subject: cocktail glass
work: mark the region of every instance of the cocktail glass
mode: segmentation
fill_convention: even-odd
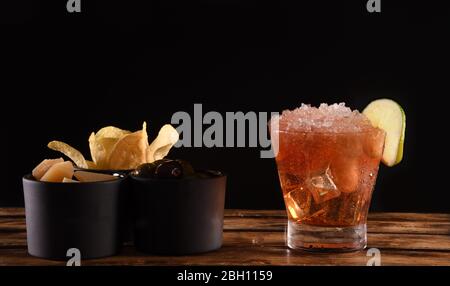
[[[315,119],[308,122],[308,113],[299,113],[300,118],[275,118],[280,121],[277,128],[271,128],[272,140],[278,140],[278,152],[276,158],[278,172],[288,217],[287,244],[289,248],[316,251],[351,251],[365,248],[367,244],[366,224],[368,211],[383,149],[385,133],[381,130],[370,126],[362,114],[352,112],[333,118],[340,109],[330,110],[321,106],[322,110],[320,116],[310,115]],[[304,120],[303,124],[288,122],[291,120]],[[320,109],[308,107],[312,113]],[[355,116],[354,122],[345,116]]]

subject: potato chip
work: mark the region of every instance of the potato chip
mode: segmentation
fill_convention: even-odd
[[[87,163],[84,157],[78,150],[63,142],[57,141],[51,141],[48,145],[49,148],[53,150],[58,151],[62,153],[66,156],[70,158],[78,167],[87,169],[88,167]]]
[[[104,156],[103,161],[102,168],[109,168],[109,162],[111,153],[116,144],[121,138],[115,139],[117,138],[100,138],[100,139],[96,141],[104,148]]]
[[[146,163],[146,151],[148,147],[148,140],[146,128],[146,124],[144,121],[143,125],[143,129],[130,134],[128,134],[121,138],[114,146],[110,154],[109,159],[109,168],[117,170],[127,170],[135,168],[141,164]]]
[[[114,138],[97,138],[93,132],[89,138],[89,145],[92,158],[97,168],[104,169],[108,168],[109,156],[112,150],[118,139]]]
[[[142,130],[133,133],[113,126],[104,127],[96,133],[92,132],[88,140],[92,161],[86,160],[80,152],[74,148],[63,142],[57,141],[53,141],[48,144],[48,148],[61,152],[72,160],[79,168],[88,169],[97,169],[128,170],[133,169],[144,163],[149,163],[164,158],[168,153],[173,145],[178,141],[179,137],[178,132],[169,124],[164,125],[159,132],[157,137],[149,147],[146,126],[146,122],[144,122]]]
[[[101,129],[95,134],[94,132],[90,134],[89,140],[89,144],[90,148],[91,156],[98,169],[109,169],[109,158],[112,150],[116,143],[123,137],[131,133],[130,131],[121,129],[113,126],[109,126]]]
[[[86,160],[87,166],[88,164],[88,169],[99,169],[99,167],[92,161]]]
[[[127,130],[123,130],[119,128],[113,126],[109,126],[101,129],[96,133],[96,137],[97,139],[104,138],[114,138],[119,139],[126,135],[131,134],[132,132]]]
[[[168,154],[171,148],[179,139],[179,135],[175,128],[169,124],[165,124],[160,130],[156,139],[151,143],[147,149],[146,153],[146,157],[147,163],[150,163],[163,158]]]
[[[94,132],[92,132],[88,140],[90,149],[91,157],[96,166],[100,168],[102,168],[104,164],[106,152],[105,149],[102,144],[100,144],[97,140]]]

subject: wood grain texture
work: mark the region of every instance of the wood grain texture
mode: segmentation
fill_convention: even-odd
[[[0,218],[5,217],[24,217],[24,208],[0,208]]]
[[[270,210],[226,210],[224,221],[224,245],[219,251],[189,256],[156,256],[139,253],[131,246],[125,246],[119,255],[107,258],[83,261],[83,265],[365,265],[370,257],[366,256],[366,251],[347,253],[332,254],[301,252],[288,249],[285,245],[286,211]],[[368,223],[368,248],[380,248],[382,265],[450,265],[450,214],[383,213],[370,213]],[[40,259],[29,256],[26,250],[26,229],[23,209],[15,208],[11,209],[0,209],[0,265],[64,265],[64,262]]]

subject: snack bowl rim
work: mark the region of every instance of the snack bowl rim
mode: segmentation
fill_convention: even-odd
[[[125,174],[121,173],[120,176],[117,176],[117,179],[111,180],[102,181],[88,182],[70,182],[66,183],[62,182],[54,182],[40,181],[34,178],[30,172],[22,177],[23,180],[29,182],[33,184],[54,185],[75,186],[88,186],[97,185],[110,184],[119,183],[127,179],[128,175],[129,174]]]

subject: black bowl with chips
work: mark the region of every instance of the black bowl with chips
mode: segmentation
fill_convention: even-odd
[[[133,241],[133,222],[131,206],[132,204],[131,181],[128,175],[134,170],[124,170],[92,169],[87,169],[75,167],[76,170],[86,171],[112,175],[120,175],[125,177],[121,183],[119,197],[120,195],[119,204],[119,212],[120,226],[119,230],[120,234],[120,238],[123,243],[128,243]]]
[[[116,180],[76,183],[59,183],[38,181],[30,174],[23,177],[23,187],[25,203],[28,253],[34,256],[50,259],[67,259],[69,249],[79,249],[82,259],[87,259],[111,256],[118,252],[121,244],[120,233],[120,196],[123,183],[127,180],[127,176],[121,175]]]

